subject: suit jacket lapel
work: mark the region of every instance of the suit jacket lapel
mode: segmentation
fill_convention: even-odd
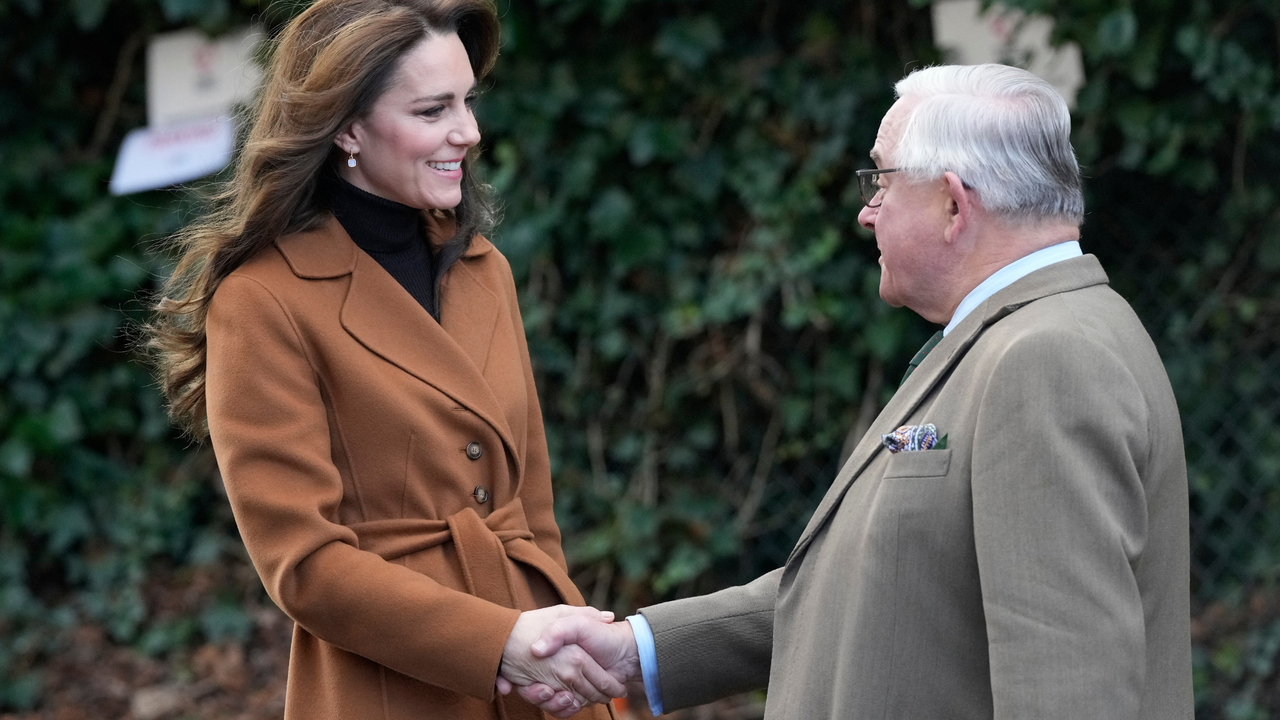
[[[480,282],[475,273],[463,267],[466,258],[460,260],[449,273],[443,297],[445,327],[440,325],[372,258],[358,248],[332,216],[316,231],[288,236],[277,243],[296,275],[312,279],[350,275],[350,284],[339,316],[343,328],[365,347],[406,372],[442,392],[492,426],[507,447],[510,456],[522,464],[500,404],[482,374],[500,308],[498,296]],[[473,257],[493,248],[479,237],[466,257]]]
[[[882,448],[881,435],[899,427],[933,391],[987,328],[1027,304],[1043,297],[1108,282],[1107,276],[1093,254],[1057,263],[1030,274],[998,292],[973,311],[936,346],[875,419],[844,465],[813,515],[789,557],[788,565],[797,559],[818,531],[827,521],[854,481]]]
[[[881,435],[901,425],[963,354],[955,351],[959,339],[956,332],[951,332],[943,339],[917,368],[905,384],[901,386],[870,426],[839,473],[810,520],[790,556],[788,564],[800,555],[843,498],[849,488],[862,471],[882,448]],[[970,330],[976,336],[982,327]]]

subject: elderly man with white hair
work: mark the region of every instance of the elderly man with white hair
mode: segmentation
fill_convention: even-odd
[[[542,629],[533,655],[546,656],[575,643],[620,678],[643,679],[654,712],[697,704],[744,690],[768,687],[766,718],[945,719],[1192,719],[1187,482],[1178,410],[1157,350],[1128,304],[1110,288],[1103,268],[1078,243],[1083,210],[1079,169],[1071,147],[1069,109],[1051,86],[1027,72],[1004,65],[934,67],[917,71],[896,84],[898,100],[884,117],[871,156],[877,168],[858,172],[865,204],[858,221],[874,232],[880,253],[880,297],[944,327],[911,361],[901,386],[843,467],[783,567],[739,588],[648,607],[621,624],[566,618]],[[577,703],[565,693],[536,683],[519,691],[548,710],[562,715]]]

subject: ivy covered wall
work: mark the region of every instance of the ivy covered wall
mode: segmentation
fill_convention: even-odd
[[[780,563],[850,447],[892,392],[906,360],[931,331],[921,319],[878,301],[875,241],[854,221],[860,205],[852,171],[863,166],[895,80],[912,67],[937,62],[928,6],[896,0],[500,0],[506,44],[477,108],[485,138],[484,173],[506,209],[495,239],[515,269],[551,445],[560,522],[576,580],[591,602],[619,609],[746,580]],[[199,642],[243,642],[251,632],[243,557],[209,451],[173,435],[147,371],[129,351],[129,330],[169,261],[156,244],[194,212],[195,197],[181,190],[111,198],[105,186],[123,132],[145,123],[143,55],[150,34],[194,25],[214,33],[255,20],[273,30],[306,4],[290,0],[8,0],[0,4],[0,482],[0,710],[38,707],[47,700],[45,668],[85,623],[103,628],[115,643],[161,658]],[[1280,495],[1280,180],[1280,7],[1262,0],[1012,0],[1008,4],[1055,18],[1058,39],[1080,43],[1088,76],[1076,109],[1074,142],[1089,180],[1083,245],[1097,254],[1160,344],[1183,409],[1193,492],[1198,700],[1203,717],[1254,718],[1276,708],[1276,594],[1280,533],[1272,520]],[[153,589],[196,574],[214,578],[178,613],[156,600]]]

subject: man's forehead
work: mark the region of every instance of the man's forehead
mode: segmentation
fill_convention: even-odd
[[[911,109],[919,102],[919,98],[912,97],[898,99],[890,108],[882,119],[877,135],[875,143],[870,153],[872,160],[879,164],[889,159],[885,156],[891,152],[892,147],[897,141],[900,134],[902,123],[909,114]]]
[[[897,123],[893,123],[889,113],[883,119],[879,129],[873,146],[869,154],[872,160],[880,167],[884,167],[883,163],[888,162],[888,155],[892,150],[892,146],[896,142],[898,133],[894,131]]]

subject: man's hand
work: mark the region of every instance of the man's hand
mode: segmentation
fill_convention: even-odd
[[[544,630],[561,620],[576,620],[587,626],[609,628],[614,614],[593,609],[562,605],[521,613],[505,645],[497,687],[500,693],[508,694],[514,686],[520,687],[522,697],[546,711],[561,717],[568,717],[589,702],[602,703],[627,694],[622,680],[608,672],[581,647],[560,642],[554,650],[546,650],[550,642],[539,639]]]
[[[570,615],[558,619],[547,625],[531,649],[535,657],[553,657],[576,648],[586,651],[598,666],[620,683],[641,681],[640,663],[635,638],[629,621],[607,624],[595,621],[581,615]],[[558,717],[566,717],[577,709],[567,710],[565,693],[555,693],[553,688],[542,683],[519,687],[519,693],[525,700]],[[626,691],[624,686],[621,693],[611,692],[614,697],[626,696]]]

